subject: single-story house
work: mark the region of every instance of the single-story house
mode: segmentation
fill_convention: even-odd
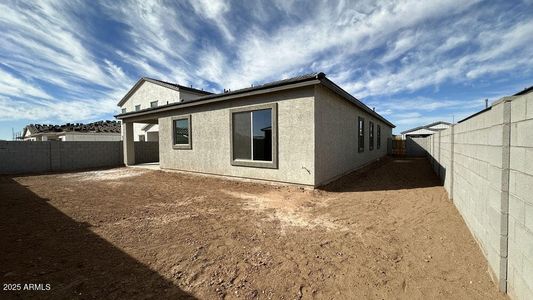
[[[434,134],[438,132],[446,129],[450,127],[451,123],[446,122],[442,121],[438,121],[433,123],[417,127],[401,132],[402,138],[402,139],[406,139],[408,137],[415,138],[422,137],[426,137]]]
[[[121,141],[121,126],[120,122],[107,120],[109,121],[100,121],[86,124],[76,123],[67,123],[62,125],[40,124],[30,124],[25,127],[19,139],[26,141]]]
[[[125,165],[134,165],[134,123],[157,124],[159,128],[159,160],[161,168],[203,173],[299,184],[316,187],[324,184],[387,155],[387,142],[391,138],[394,125],[327,78],[324,73],[315,73],[255,86],[216,94],[142,77],[118,104],[123,112],[115,116],[122,121]]]

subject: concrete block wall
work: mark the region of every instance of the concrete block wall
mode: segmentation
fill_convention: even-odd
[[[510,149],[509,195],[509,224],[508,229],[509,233],[508,248],[508,290],[510,297],[518,299],[533,299],[533,92],[511,100]]]
[[[426,138],[413,138],[407,137],[406,142],[406,155],[409,156],[426,156],[427,140]]]
[[[424,146],[436,173],[440,176],[448,193],[479,245],[487,260],[493,278],[502,292],[506,292],[514,299],[533,299],[533,106],[533,93],[520,96],[505,97],[494,103],[489,110],[455,125],[426,139]]]
[[[49,142],[57,148],[56,151],[52,151],[52,158],[59,160],[59,165],[52,165],[52,171],[67,171],[92,168],[107,167],[119,166],[122,165],[122,147],[121,142]]]
[[[51,160],[50,161],[51,142],[9,141],[0,141],[0,174],[30,173],[31,172],[45,172],[50,170]]]
[[[121,141],[109,142],[77,142],[43,141],[34,142],[26,141],[0,141],[0,174],[41,173],[55,171],[68,171],[93,168],[112,167],[123,166],[123,154]],[[151,161],[158,161],[158,143],[142,142],[135,143],[136,155],[136,159],[139,158],[139,163]]]
[[[504,118],[503,108],[504,104],[500,103],[490,110],[476,117],[454,126],[454,156],[453,167],[454,171],[452,175],[454,184],[452,196],[450,195],[471,231],[479,243],[488,261],[496,282],[505,282],[505,276],[500,269],[506,260],[506,245],[501,240],[501,231],[503,218],[506,213],[501,206],[502,194],[505,190],[502,186],[502,178],[503,164],[502,157],[503,142],[502,137]]]
[[[159,142],[134,142],[135,159],[135,163],[140,164],[138,163],[142,163],[159,162]],[[122,154],[122,147],[121,152]]]
[[[440,165],[439,172],[439,176],[441,179],[445,188],[449,193],[451,195],[452,180],[453,176],[449,176],[453,171],[452,157],[453,149],[453,130],[446,130],[438,133],[440,141],[439,154],[440,154],[439,165]]]

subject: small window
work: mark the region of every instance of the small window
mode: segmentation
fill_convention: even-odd
[[[139,111],[141,109],[141,105],[135,105],[135,111]]]
[[[173,133],[173,148],[178,149],[192,149],[191,136],[191,121],[190,116],[185,116],[175,117],[172,119]]]
[[[276,114],[276,104],[267,104],[235,109],[231,110],[231,147],[232,165],[272,168],[277,168],[277,155]]]
[[[364,152],[364,129],[365,131],[364,124],[364,118],[360,117],[358,119],[358,152]]]
[[[369,122],[369,150],[373,150],[374,148],[374,124],[373,122]]]
[[[377,125],[377,145],[376,143],[377,149],[380,149],[381,143],[381,129],[380,125]]]
[[[126,108],[122,108],[121,111],[122,114],[126,113],[127,109],[126,111]]]
[[[140,135],[138,136],[139,138],[140,143],[141,142],[145,142],[145,135]]]
[[[153,108],[157,107],[158,105],[158,101],[153,101],[151,102],[150,103],[150,107]]]

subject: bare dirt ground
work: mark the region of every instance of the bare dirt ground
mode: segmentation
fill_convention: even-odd
[[[0,280],[4,289],[6,283],[50,284],[50,291],[0,291],[0,298],[68,298],[127,299],[131,298],[270,299],[422,298],[493,299],[504,298],[490,280],[485,260],[463,221],[424,159],[387,159],[370,168],[344,178],[321,190],[310,191],[294,187],[284,187],[232,181],[174,173],[123,168],[88,172],[18,177],[0,177]]]

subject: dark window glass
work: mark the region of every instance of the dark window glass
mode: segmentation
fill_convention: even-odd
[[[158,106],[158,101],[154,101],[150,102],[150,107],[153,108]]]
[[[377,149],[380,149],[381,143],[381,129],[380,125],[377,125]]]
[[[233,133],[233,159],[244,159],[251,160],[251,112],[241,112],[239,113],[234,113],[232,117]]]
[[[233,158],[238,159],[262,161],[272,161],[272,109],[265,109],[248,112],[233,113],[232,119],[233,137]]]
[[[122,108],[122,113],[126,113],[126,108]]]
[[[252,111],[253,129],[253,160],[268,161],[272,161],[272,114],[271,109]]]
[[[189,123],[188,119],[178,119],[173,121],[174,133],[174,144],[179,145],[185,145],[189,144]]]
[[[373,122],[369,122],[369,150],[373,150],[374,146],[374,124]]]
[[[141,108],[141,106],[140,105],[136,105],[135,107],[135,111],[139,111]]]
[[[358,120],[358,152],[364,152],[364,118],[359,117]]]

